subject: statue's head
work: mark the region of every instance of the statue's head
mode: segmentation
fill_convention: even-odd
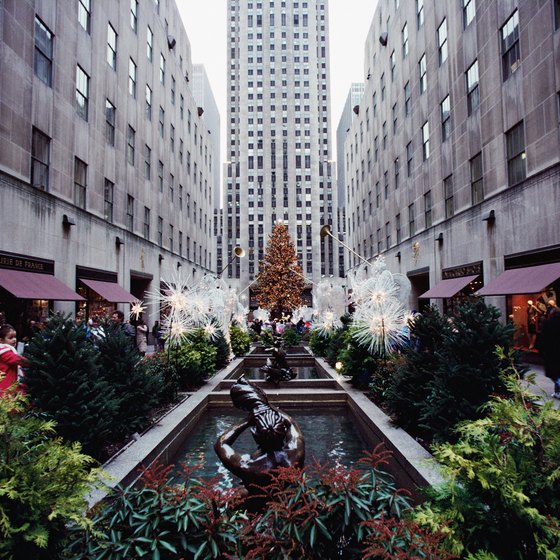
[[[266,395],[262,389],[251,383],[242,376],[241,376],[231,388],[230,391],[230,396],[235,407],[243,410],[250,411],[260,405],[268,405],[268,400]]]
[[[251,432],[255,441],[262,451],[266,452],[271,451],[280,451],[283,447],[289,426],[287,420],[276,410],[271,408],[254,416],[254,424],[251,428]]]

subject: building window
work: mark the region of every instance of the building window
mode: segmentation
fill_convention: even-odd
[[[441,65],[447,60],[448,56],[448,52],[447,31],[446,19],[444,18],[437,30],[438,56],[439,61],[439,65]]]
[[[53,35],[47,27],[37,18],[35,18],[35,40],[34,63],[34,71],[36,76],[48,86],[52,86],[52,69],[53,47]]]
[[[159,192],[163,193],[163,181],[164,167],[162,160],[158,161],[158,186]]]
[[[471,189],[471,197],[473,206],[483,201],[484,196],[483,189],[483,175],[482,156],[482,152],[480,152],[470,160]]]
[[[395,78],[396,68],[396,57],[394,49],[391,53],[390,58],[391,77],[391,81],[393,82]]]
[[[165,113],[164,109],[160,105],[159,112],[159,130],[160,136],[163,140],[164,136],[164,129]]]
[[[501,37],[502,67],[502,73],[503,81],[505,81],[518,69],[520,62],[519,27],[518,9],[510,17],[501,29],[500,33]]]
[[[78,19],[80,24],[87,33],[90,33],[91,25],[91,0],[79,0],[78,5]]]
[[[419,70],[419,75],[420,93],[425,92],[427,87],[427,74],[426,57],[425,52],[420,59],[418,64]]]
[[[137,71],[137,67],[133,59],[131,57],[129,60],[129,74],[128,85],[129,93],[132,97],[136,98],[136,89]]]
[[[78,64],[76,71],[76,108],[78,115],[86,121],[88,120],[89,87],[89,77]]]
[[[410,115],[412,110],[411,95],[411,90],[410,83],[411,82],[407,81],[404,87],[405,100],[404,104],[405,112],[405,116],[409,116]]]
[[[173,174],[170,174],[169,181],[169,199],[172,203],[174,199],[174,178]]]
[[[159,72],[160,82],[163,86],[165,83],[166,62],[166,61],[164,56],[162,55],[164,54],[160,54],[160,65]]]
[[[429,123],[427,120],[422,127],[421,131],[422,135],[423,153],[423,159],[424,161],[428,159],[430,155],[429,136]]]
[[[172,253],[174,249],[174,227],[173,225],[169,225],[169,249]]]
[[[426,229],[432,226],[432,200],[431,191],[424,194],[424,204],[425,224]]]
[[[105,130],[106,134],[106,143],[111,146],[115,146],[115,106],[106,98],[105,114],[106,124]]]
[[[470,115],[478,108],[480,101],[479,83],[478,66],[478,62],[476,59],[473,64],[469,68],[466,73],[467,100],[468,110],[468,114]]]
[[[402,29],[401,36],[402,34],[402,58],[404,59],[408,56],[409,48],[408,27],[406,22],[404,26]]]
[[[87,171],[87,164],[75,156],[74,163],[74,204],[78,207],[84,209],[86,208],[86,193]]]
[[[129,231],[134,231],[134,205],[135,199],[131,195],[127,195],[126,212],[126,226]]]
[[[446,141],[451,135],[450,97],[448,94],[443,100],[440,105],[441,120],[442,126],[442,142]]]
[[[411,140],[407,145],[406,152],[407,150],[407,176],[411,178],[413,167],[413,145]]]
[[[385,226],[386,244],[387,251],[390,247],[392,243],[391,236],[391,227],[390,222],[386,222]]]
[[[145,173],[145,179],[147,180],[151,180],[151,148],[147,145],[145,145],[145,150],[144,154],[145,160],[145,167],[144,165]]]
[[[417,22],[417,27],[419,30],[422,26],[424,22],[424,0],[416,0]]]
[[[452,174],[444,179],[443,186],[444,193],[445,213],[445,217],[448,218],[452,217],[454,214],[454,196],[453,187]]]
[[[394,172],[395,186],[395,190],[398,190],[399,186],[399,181],[400,167],[399,158],[397,157],[394,161]]]
[[[158,216],[157,227],[157,242],[159,247],[162,247],[163,243],[163,218],[160,216]]]
[[[149,240],[150,236],[150,210],[148,207],[144,207],[144,214],[143,233],[144,239]]]
[[[409,232],[409,236],[411,237],[416,233],[415,214],[414,207],[414,203],[413,203],[408,206],[408,210]]]
[[[105,220],[111,223],[113,222],[113,211],[114,189],[114,183],[107,179],[105,179],[104,188],[104,216]]]
[[[129,164],[134,166],[135,162],[135,131],[129,124],[127,134],[127,160]]]
[[[401,217],[400,213],[398,214],[397,214],[395,218],[396,234],[396,242],[397,244],[401,243],[402,239],[401,222]]]
[[[176,81],[173,75],[171,78],[171,88],[170,92],[171,96],[171,102],[174,106],[175,105],[176,93],[175,95]]]
[[[475,0],[463,0],[463,27],[466,28],[473,20],[475,16],[476,12]]]
[[[153,33],[150,27],[148,25],[147,30],[147,45],[146,43],[147,51],[147,59],[151,62],[153,59]]]
[[[136,34],[137,30],[138,8],[138,1],[136,0],[130,0],[130,20],[131,28]]]
[[[526,158],[524,132],[524,123],[521,121],[506,133],[507,164],[508,166],[508,184],[511,186],[522,182],[526,177]]]
[[[174,153],[175,145],[175,127],[172,125],[170,125],[170,144],[171,152]]]
[[[396,135],[398,126],[397,106],[397,103],[395,103],[392,108],[393,128],[393,135]]]
[[[117,34],[116,32],[110,23],[108,23],[107,34],[107,62],[112,69],[116,71],[117,55]]]
[[[556,30],[560,29],[560,0],[554,0],[554,25]]]
[[[148,121],[151,121],[152,115],[152,92],[151,88],[147,85],[146,84],[145,95],[145,109],[146,117]]]
[[[33,127],[32,136],[31,171],[31,184],[35,187],[45,191],[49,191],[49,178],[50,156],[50,138],[37,129]]]

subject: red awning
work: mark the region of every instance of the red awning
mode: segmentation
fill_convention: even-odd
[[[478,275],[470,275],[461,277],[442,280],[419,297],[422,298],[432,299],[441,298],[449,298],[454,296],[464,288],[472,281],[478,277]]]
[[[499,295],[530,294],[536,293],[541,291],[560,278],[560,262],[512,269],[503,272],[478,291],[478,295],[484,296]]]
[[[104,299],[113,303],[132,303],[138,299],[128,292],[117,283],[115,282],[109,282],[96,280],[84,279],[81,278],[80,281],[93,290]]]
[[[49,274],[37,273],[27,271],[8,269],[0,269],[0,285],[14,296],[21,299],[38,299],[64,301],[80,301],[85,299],[68,287],[54,276]]]

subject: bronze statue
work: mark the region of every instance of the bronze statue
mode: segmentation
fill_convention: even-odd
[[[264,391],[241,376],[229,391],[234,406],[249,413],[247,420],[222,433],[216,441],[214,448],[220,460],[226,468],[241,479],[249,494],[254,496],[260,491],[254,486],[266,484],[270,479],[270,471],[279,467],[297,466],[302,467],[304,462],[305,448],[303,435],[300,429],[290,416],[270,405]],[[251,455],[239,453],[232,447],[238,437],[249,428],[258,448]]]
[[[297,377],[297,373],[292,370],[287,363],[286,354],[282,341],[280,340],[275,342],[273,348],[268,348],[265,350],[272,350],[272,358],[268,358],[266,365],[261,368],[261,370],[265,375],[266,381],[272,382],[278,386],[281,381],[288,381]]]

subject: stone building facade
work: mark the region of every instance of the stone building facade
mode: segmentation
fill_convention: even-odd
[[[366,90],[345,144],[347,231],[352,248],[369,259],[382,255],[390,271],[408,274],[412,284],[411,308],[420,308],[431,301],[450,311],[463,298],[477,293],[499,308],[526,333],[527,303],[549,289],[549,300],[558,288],[560,253],[560,3],[556,0],[534,2],[529,0],[440,2],[380,0],[367,39],[364,71]],[[358,263],[350,256],[350,267]],[[522,282],[523,274],[531,281]]]
[[[172,279],[179,269],[196,279],[212,268],[212,215],[215,184],[213,169],[215,157],[205,123],[191,92],[192,66],[190,44],[174,1],[146,0],[79,0],[68,2],[20,0],[0,4],[0,178],[2,197],[0,217],[5,233],[0,244],[4,264],[0,270],[1,302],[8,319],[15,322],[31,315],[44,316],[49,308],[85,315],[104,314],[160,288],[160,281]],[[64,302],[39,288],[25,292],[6,289],[8,276],[19,275],[21,282],[32,282],[34,278],[20,275],[46,261],[51,283],[61,284],[83,298],[67,296]],[[154,303],[147,312],[153,320],[159,311]]]

